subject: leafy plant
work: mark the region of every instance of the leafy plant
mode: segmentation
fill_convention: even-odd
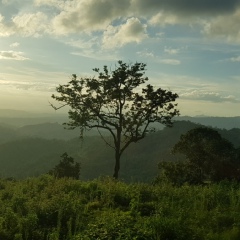
[[[71,157],[65,152],[61,157],[62,159],[59,164],[54,167],[54,169],[49,171],[49,174],[54,176],[57,178],[70,177],[75,179],[79,179],[80,171],[80,164],[76,162],[74,165],[74,159]]]

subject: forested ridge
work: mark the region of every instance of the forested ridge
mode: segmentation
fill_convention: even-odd
[[[2,127],[0,136],[2,141],[0,145],[0,154],[1,158],[0,165],[0,175],[3,177],[23,178],[31,176],[37,176],[47,172],[58,163],[61,155],[66,152],[82,165],[81,174],[80,178],[84,180],[96,178],[102,175],[111,175],[111,169],[113,165],[113,154],[112,149],[107,146],[99,136],[87,136],[82,140],[78,137],[68,140],[58,139],[54,136],[47,138],[40,137],[48,132],[46,131],[35,130],[35,134],[40,131],[41,135],[28,136],[26,132],[23,136],[16,135],[16,131],[11,129],[12,136],[8,134],[9,129]],[[140,142],[132,145],[123,156],[121,172],[120,178],[129,181],[140,181],[151,182],[158,172],[157,166],[160,161],[167,160],[176,160],[180,156],[174,156],[171,152],[173,147],[179,140],[181,135],[194,128],[201,126],[201,125],[187,121],[177,121],[172,128],[166,128],[149,135]],[[234,129],[230,130],[222,129],[217,129],[222,136],[232,142],[236,148],[240,146],[240,129]],[[67,130],[61,127],[68,137],[72,130]],[[53,124],[44,124],[50,128]],[[34,127],[38,130],[38,124]],[[41,130],[43,125],[39,125]],[[27,126],[23,129],[29,129]],[[77,135],[77,131],[74,133]]]

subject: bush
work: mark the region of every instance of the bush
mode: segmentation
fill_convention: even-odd
[[[56,178],[71,177],[69,178],[79,179],[80,171],[80,164],[76,162],[74,165],[74,159],[71,157],[65,152],[61,157],[62,159],[59,164],[54,167],[54,169],[49,171],[49,174],[55,176]]]

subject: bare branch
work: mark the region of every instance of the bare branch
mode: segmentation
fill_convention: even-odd
[[[117,149],[108,142],[106,140],[100,131],[98,127],[97,129],[99,134],[102,139],[107,145],[115,150]]]
[[[49,100],[50,107],[51,106],[54,110],[58,110],[70,104],[67,104],[69,103],[63,104],[59,107],[54,106]]]

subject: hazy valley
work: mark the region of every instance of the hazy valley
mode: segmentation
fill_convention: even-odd
[[[83,141],[79,137],[79,129],[69,130],[64,128],[62,123],[67,121],[66,115],[42,114],[34,114],[20,111],[0,110],[0,176],[4,177],[25,178],[31,176],[37,176],[47,172],[58,162],[61,155],[66,152],[76,160],[81,163],[81,171],[80,178],[85,180],[96,178],[102,175],[112,175],[112,170],[114,166],[114,152],[102,140],[98,135],[97,131],[86,132]],[[160,161],[177,159],[181,156],[174,156],[171,152],[172,148],[178,141],[181,134],[185,133],[189,130],[196,127],[200,124],[207,126],[217,127],[221,135],[233,143],[236,147],[240,147],[240,117],[229,118],[211,117],[177,117],[173,128],[165,128],[149,135],[144,139],[136,144],[132,144],[122,157],[120,178],[129,181],[141,181],[150,182],[156,176],[158,171],[157,166]],[[158,128],[162,129],[162,125]]]

